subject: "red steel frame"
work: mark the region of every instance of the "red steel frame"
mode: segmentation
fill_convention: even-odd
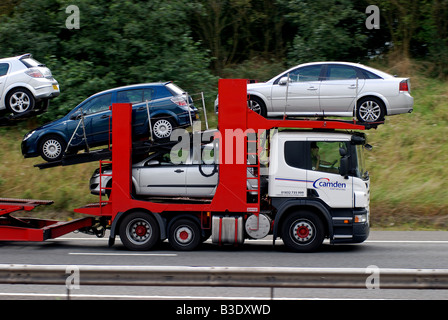
[[[249,212],[258,214],[260,209],[260,203],[247,203],[247,165],[244,160],[243,163],[238,163],[237,144],[231,140],[235,138],[231,133],[240,130],[245,133],[250,131],[257,132],[277,127],[290,128],[364,130],[364,126],[346,122],[326,120],[268,120],[247,108],[247,81],[240,79],[221,79],[219,83],[219,114],[218,127],[220,132],[219,139],[219,150],[226,150],[220,153],[222,160],[219,165],[219,183],[211,203],[159,203],[143,200],[133,199],[131,195],[132,145],[132,105],[127,103],[117,103],[112,106],[112,135],[113,139],[112,154],[113,169],[112,194],[109,201],[95,206],[91,206],[75,209],[76,212],[99,216],[107,216],[114,220],[117,214],[136,209],[142,209],[157,213],[168,212],[194,212],[204,214],[211,212],[245,213]],[[244,158],[247,159],[247,144],[244,142]],[[247,134],[244,139],[247,141]]]
[[[90,227],[93,223],[93,219],[89,217],[66,222],[51,220],[28,218],[17,218],[9,214],[19,211],[30,211],[41,205],[48,205],[53,203],[53,201],[24,199],[20,199],[0,198],[0,241],[43,241],[48,239],[52,239],[84,227]]]

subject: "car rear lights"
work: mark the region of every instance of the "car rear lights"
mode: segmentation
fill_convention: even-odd
[[[188,105],[186,100],[180,96],[176,96],[176,97],[171,98],[171,101],[179,106],[186,106]]]
[[[400,82],[399,87],[399,91],[410,92],[410,87],[408,81],[409,80],[404,80]]]
[[[33,78],[44,78],[44,76],[42,72],[39,69],[31,68],[24,72],[27,74],[27,75]]]

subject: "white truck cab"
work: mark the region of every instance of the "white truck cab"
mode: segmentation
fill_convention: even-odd
[[[276,218],[278,225],[278,230],[274,230],[274,236],[279,233],[285,242],[285,236],[288,232],[281,229],[282,215],[289,216],[292,210],[309,212],[312,216],[318,216],[325,230],[325,236],[329,238],[332,243],[351,242],[363,242],[369,234],[369,175],[365,168],[363,152],[366,145],[364,133],[340,133],[333,131],[283,131],[274,133],[271,139],[268,175],[268,195],[277,211]],[[301,222],[291,226],[292,241],[307,244],[309,233],[318,229],[312,219],[299,219]],[[299,237],[302,229],[304,238]]]

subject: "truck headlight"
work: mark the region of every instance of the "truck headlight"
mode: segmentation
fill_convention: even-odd
[[[367,221],[367,214],[362,214],[358,215],[355,215],[354,218],[354,222],[357,223],[366,223]]]

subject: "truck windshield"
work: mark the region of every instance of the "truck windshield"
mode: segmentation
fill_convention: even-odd
[[[367,170],[366,169],[365,163],[364,146],[362,145],[356,145],[356,149],[355,147],[356,152],[357,164],[355,170],[357,178],[358,177],[364,179],[362,180],[367,180],[369,179],[369,175]]]

